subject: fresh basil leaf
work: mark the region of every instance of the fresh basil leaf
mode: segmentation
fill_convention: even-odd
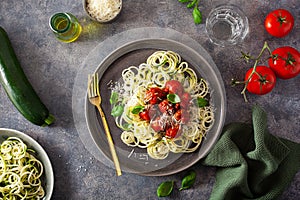
[[[173,189],[174,183],[174,181],[167,181],[162,183],[158,186],[157,191],[157,196],[160,197],[165,197],[170,195]]]
[[[117,93],[113,91],[111,94],[110,99],[110,104],[113,105],[117,103],[119,97],[118,93]]]
[[[200,11],[196,5],[193,10],[193,13],[192,13],[195,25],[196,24],[200,24],[202,21],[202,15]]]
[[[172,94],[168,94],[167,97],[168,101],[170,101],[172,103],[179,103],[180,101],[180,97],[178,95],[174,94],[170,93]]]
[[[126,123],[125,124],[124,123],[122,127],[123,129],[124,130],[129,130],[132,126],[132,124]]]
[[[182,3],[186,3],[190,1],[191,0],[177,0]]]
[[[187,8],[193,8],[191,7],[195,6],[195,4],[196,4],[198,0],[193,0],[193,1],[187,4]]]
[[[195,171],[191,171],[183,178],[182,182],[180,190],[179,188],[180,191],[192,187],[196,179],[196,173]]]
[[[138,105],[140,106],[136,106],[132,109],[131,113],[133,114],[137,114],[143,111],[144,110],[144,106]]]
[[[197,99],[197,103],[198,107],[203,107],[207,105],[208,105],[208,101],[206,99],[198,97]]]
[[[124,106],[122,105],[117,105],[113,107],[111,113],[112,116],[115,117],[122,115],[122,114],[124,110]]]

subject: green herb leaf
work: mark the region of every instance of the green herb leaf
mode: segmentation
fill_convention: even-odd
[[[158,186],[157,191],[157,196],[160,197],[165,197],[170,195],[173,189],[174,183],[174,181],[167,181],[162,183]]]
[[[193,186],[194,183],[196,178],[196,173],[195,171],[191,171],[183,178],[182,182],[180,190],[179,188],[180,191],[186,189],[187,189]]]
[[[168,101],[170,101],[172,103],[179,103],[180,101],[180,97],[178,95],[174,94],[168,94],[167,97]]]
[[[136,106],[132,109],[131,113],[133,114],[137,114],[143,111],[144,110],[144,106],[138,105],[140,106]]]
[[[187,3],[187,6],[185,6],[189,9],[194,7],[192,14],[194,21],[195,24],[199,24],[202,23],[202,15],[199,9],[198,8],[199,0],[177,0],[182,3]]]
[[[117,95],[119,94],[113,91],[111,94],[110,99],[110,104],[112,105],[117,103],[119,95]]]
[[[124,123],[122,127],[123,129],[124,130],[129,130],[132,126],[132,124],[126,123],[125,124]]]
[[[111,114],[114,118],[115,117],[122,115],[122,114],[124,110],[124,106],[122,105],[116,105],[118,106],[114,106],[111,112]]]
[[[199,9],[198,10],[198,6],[195,6],[193,10],[193,13],[192,13],[195,25],[196,24],[200,24],[202,21],[202,15]]]
[[[186,3],[190,1],[191,0],[177,0],[182,3]]]
[[[206,99],[198,97],[197,99],[197,103],[198,107],[203,107],[207,105],[208,105],[208,101]]]
[[[193,1],[187,4],[187,8],[193,8],[191,7],[195,6],[195,4],[196,4],[198,0],[193,0]]]

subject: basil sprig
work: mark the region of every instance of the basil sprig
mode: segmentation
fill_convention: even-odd
[[[187,3],[187,8],[192,9],[193,7],[193,11],[192,13],[193,19],[195,24],[199,24],[202,23],[202,14],[199,9],[198,7],[199,1],[200,0],[177,0],[181,3]]]

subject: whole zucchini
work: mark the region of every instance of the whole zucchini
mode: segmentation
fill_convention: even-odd
[[[36,93],[25,75],[17,58],[8,36],[5,30],[0,26],[0,81],[10,99],[14,105],[25,118],[34,124],[41,126],[46,126],[51,124],[54,122],[54,118],[46,107],[42,102]]]

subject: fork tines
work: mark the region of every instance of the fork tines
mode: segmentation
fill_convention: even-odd
[[[90,73],[88,76],[88,96],[91,97],[95,97],[100,95],[99,89],[99,85],[97,84],[99,84],[98,73],[94,73],[94,74],[91,75]]]

